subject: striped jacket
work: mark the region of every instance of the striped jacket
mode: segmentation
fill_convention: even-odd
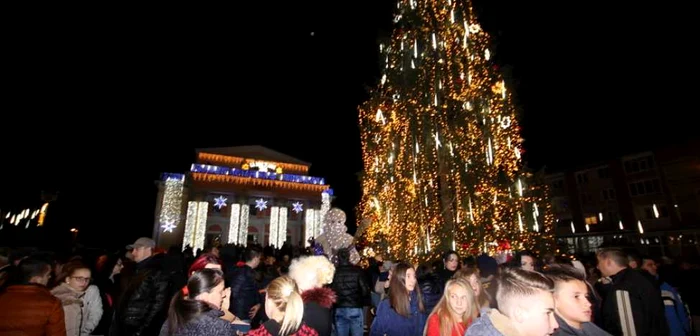
[[[669,336],[669,330],[665,316],[664,306],[662,300],[660,290],[638,271],[627,268],[610,277],[612,281],[603,299],[602,308],[602,328],[606,331],[615,336]]]

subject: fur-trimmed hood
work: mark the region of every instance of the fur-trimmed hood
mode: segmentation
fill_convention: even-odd
[[[307,290],[302,293],[302,298],[305,303],[314,302],[325,308],[330,309],[336,301],[336,294],[331,288],[320,287]]]

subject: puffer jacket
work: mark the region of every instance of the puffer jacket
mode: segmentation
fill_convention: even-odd
[[[244,265],[234,269],[230,274],[227,280],[231,287],[230,310],[234,315],[244,320],[250,319],[249,314],[250,309],[257,304],[261,304],[262,302],[258,293],[259,289],[255,279],[255,272],[249,265]]]
[[[370,294],[371,290],[367,281],[363,270],[359,267],[348,263],[339,265],[336,269],[331,287],[336,294],[336,298],[335,308],[359,308],[370,305]]]
[[[162,266],[165,256],[161,254],[157,254],[137,264],[135,272],[131,277],[122,296],[114,315],[114,320],[110,329],[110,335],[132,335],[137,336],[158,335],[162,325],[166,318],[170,295],[169,276],[168,272],[164,271]]]
[[[430,313],[437,304],[441,298],[444,290],[443,285],[442,279],[437,274],[431,273],[427,273],[420,277],[417,281],[423,295],[424,304],[426,312]]]
[[[0,335],[52,336],[66,336],[64,313],[60,300],[51,294],[45,286],[36,284],[27,284],[10,286],[4,291],[0,292]]]

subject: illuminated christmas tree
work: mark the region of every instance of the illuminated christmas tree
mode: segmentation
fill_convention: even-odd
[[[515,108],[505,82],[490,60],[489,38],[478,23],[470,2],[465,0],[399,0],[394,21],[396,25],[390,44],[380,46],[383,73],[379,84],[367,102],[360,107],[360,123],[364,163],[363,198],[358,210],[360,219],[358,234],[371,245],[396,257],[417,260],[428,260],[449,249],[454,249],[465,255],[498,250],[550,247],[553,242],[551,232],[552,217],[546,190],[532,182],[521,161],[522,141]]]

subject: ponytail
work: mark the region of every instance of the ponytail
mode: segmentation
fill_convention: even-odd
[[[294,280],[288,276],[281,276],[272,281],[267,288],[266,300],[272,301],[279,311],[285,314],[282,321],[277,321],[281,324],[279,336],[286,336],[294,333],[301,327],[304,310],[304,304],[300,293]]]
[[[202,301],[191,299],[185,294],[188,291],[184,289],[177,292],[171,301],[168,316],[168,336],[171,336],[175,334],[177,330],[196,317],[203,313],[210,311],[213,308],[207,303]]]
[[[284,317],[281,323],[280,335],[285,336],[296,332],[299,328],[302,322],[304,307],[303,301],[301,295],[297,291],[293,290],[290,294],[287,299],[286,308],[284,313]]]
[[[171,301],[168,313],[167,324],[167,336],[173,336],[179,329],[190,321],[202,314],[212,310],[212,306],[206,302],[195,299],[199,294],[211,292],[213,288],[223,282],[223,276],[221,271],[213,269],[203,269],[193,273],[188,280],[188,284],[176,293]]]

